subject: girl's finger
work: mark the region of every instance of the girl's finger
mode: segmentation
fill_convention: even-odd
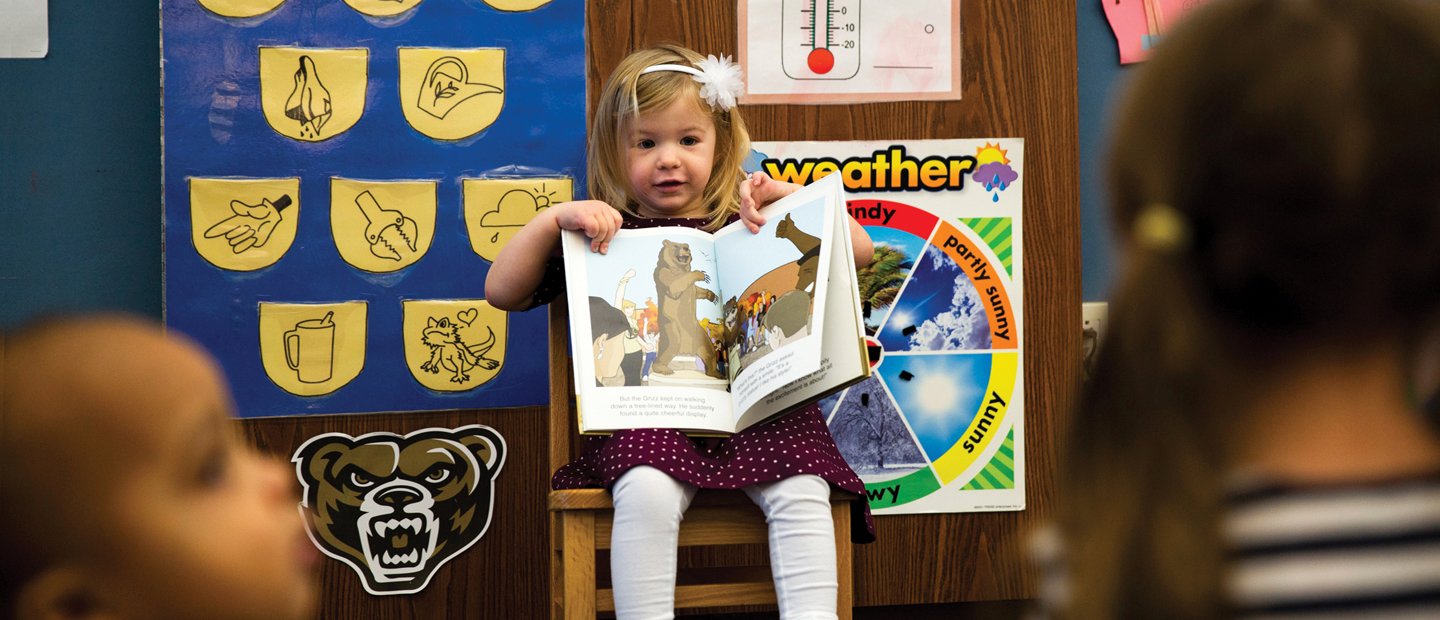
[[[597,215],[602,227],[601,234],[597,236],[600,246],[600,252],[603,254],[608,251],[609,243],[616,231],[616,226],[614,220],[610,217],[608,213],[599,213]]]
[[[752,186],[742,191],[741,217],[745,222],[747,228],[753,233],[757,232],[766,220],[759,212],[759,207],[762,201],[761,196],[756,193],[762,190],[757,189],[766,177],[758,171],[751,174],[748,185]]]
[[[600,253],[605,254],[608,250],[609,243],[614,233],[612,224],[608,218],[601,217],[603,229],[596,239],[598,243]]]
[[[604,226],[604,222],[593,213],[587,213],[586,218],[587,224],[586,229],[586,233],[591,239],[591,248],[593,252],[599,252],[603,242]]]
[[[758,212],[758,209],[752,209],[750,218],[746,218],[747,226],[752,227],[752,232],[758,232],[762,226],[766,223],[766,218]]]

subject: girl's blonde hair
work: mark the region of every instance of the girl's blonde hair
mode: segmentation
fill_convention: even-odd
[[[693,51],[677,45],[666,44],[634,52],[621,61],[605,84],[595,110],[588,150],[588,188],[590,197],[610,204],[628,215],[638,217],[637,204],[629,186],[624,147],[630,125],[640,114],[662,109],[682,98],[692,101],[700,110],[708,113],[715,126],[716,140],[712,173],[702,193],[702,201],[709,216],[706,228],[713,230],[722,226],[732,214],[738,213],[740,182],[745,178],[741,166],[750,149],[749,135],[738,109],[725,110],[711,106],[699,97],[699,85],[690,74],[676,71],[658,71],[641,75],[643,69],[660,64],[675,64],[694,67],[704,57]]]

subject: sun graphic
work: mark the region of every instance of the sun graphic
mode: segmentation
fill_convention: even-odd
[[[1006,165],[1011,163],[1007,156],[1007,151],[1000,148],[999,144],[991,144],[987,142],[984,146],[977,149],[976,160],[978,165],[982,165],[997,162]]]
[[[944,434],[957,430],[956,425],[962,421],[967,413],[973,415],[973,408],[980,399],[979,388],[975,383],[975,367],[973,361],[919,356],[900,356],[895,361],[905,364],[912,373],[907,389],[906,415],[921,433]]]

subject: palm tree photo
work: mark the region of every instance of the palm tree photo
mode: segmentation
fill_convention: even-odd
[[[867,333],[872,336],[878,331],[879,321],[883,316],[883,311],[893,304],[904,281],[913,265],[913,261],[902,250],[878,243],[874,248],[873,260],[869,265],[857,270],[857,281]],[[872,318],[872,314],[876,309],[881,311]]]

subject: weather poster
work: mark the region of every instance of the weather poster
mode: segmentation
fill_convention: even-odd
[[[868,501],[876,514],[1001,511],[1025,509],[1022,199],[1024,180],[1022,138],[888,142],[757,142],[746,169],[762,170],[775,178],[802,184],[838,173],[846,185],[848,213],[867,229],[876,249],[872,263],[857,273],[873,376],[821,401],[822,410],[840,451],[865,483]]]
[[[164,199],[164,311],[166,325],[196,340],[219,359],[243,417],[496,408],[540,405],[548,401],[546,348],[511,344],[545,342],[546,312],[507,313],[485,301],[484,282],[495,257],[521,227],[550,205],[569,200],[584,183],[585,129],[584,3],[579,0],[469,0],[462,2],[399,0],[165,0],[161,1]]]

